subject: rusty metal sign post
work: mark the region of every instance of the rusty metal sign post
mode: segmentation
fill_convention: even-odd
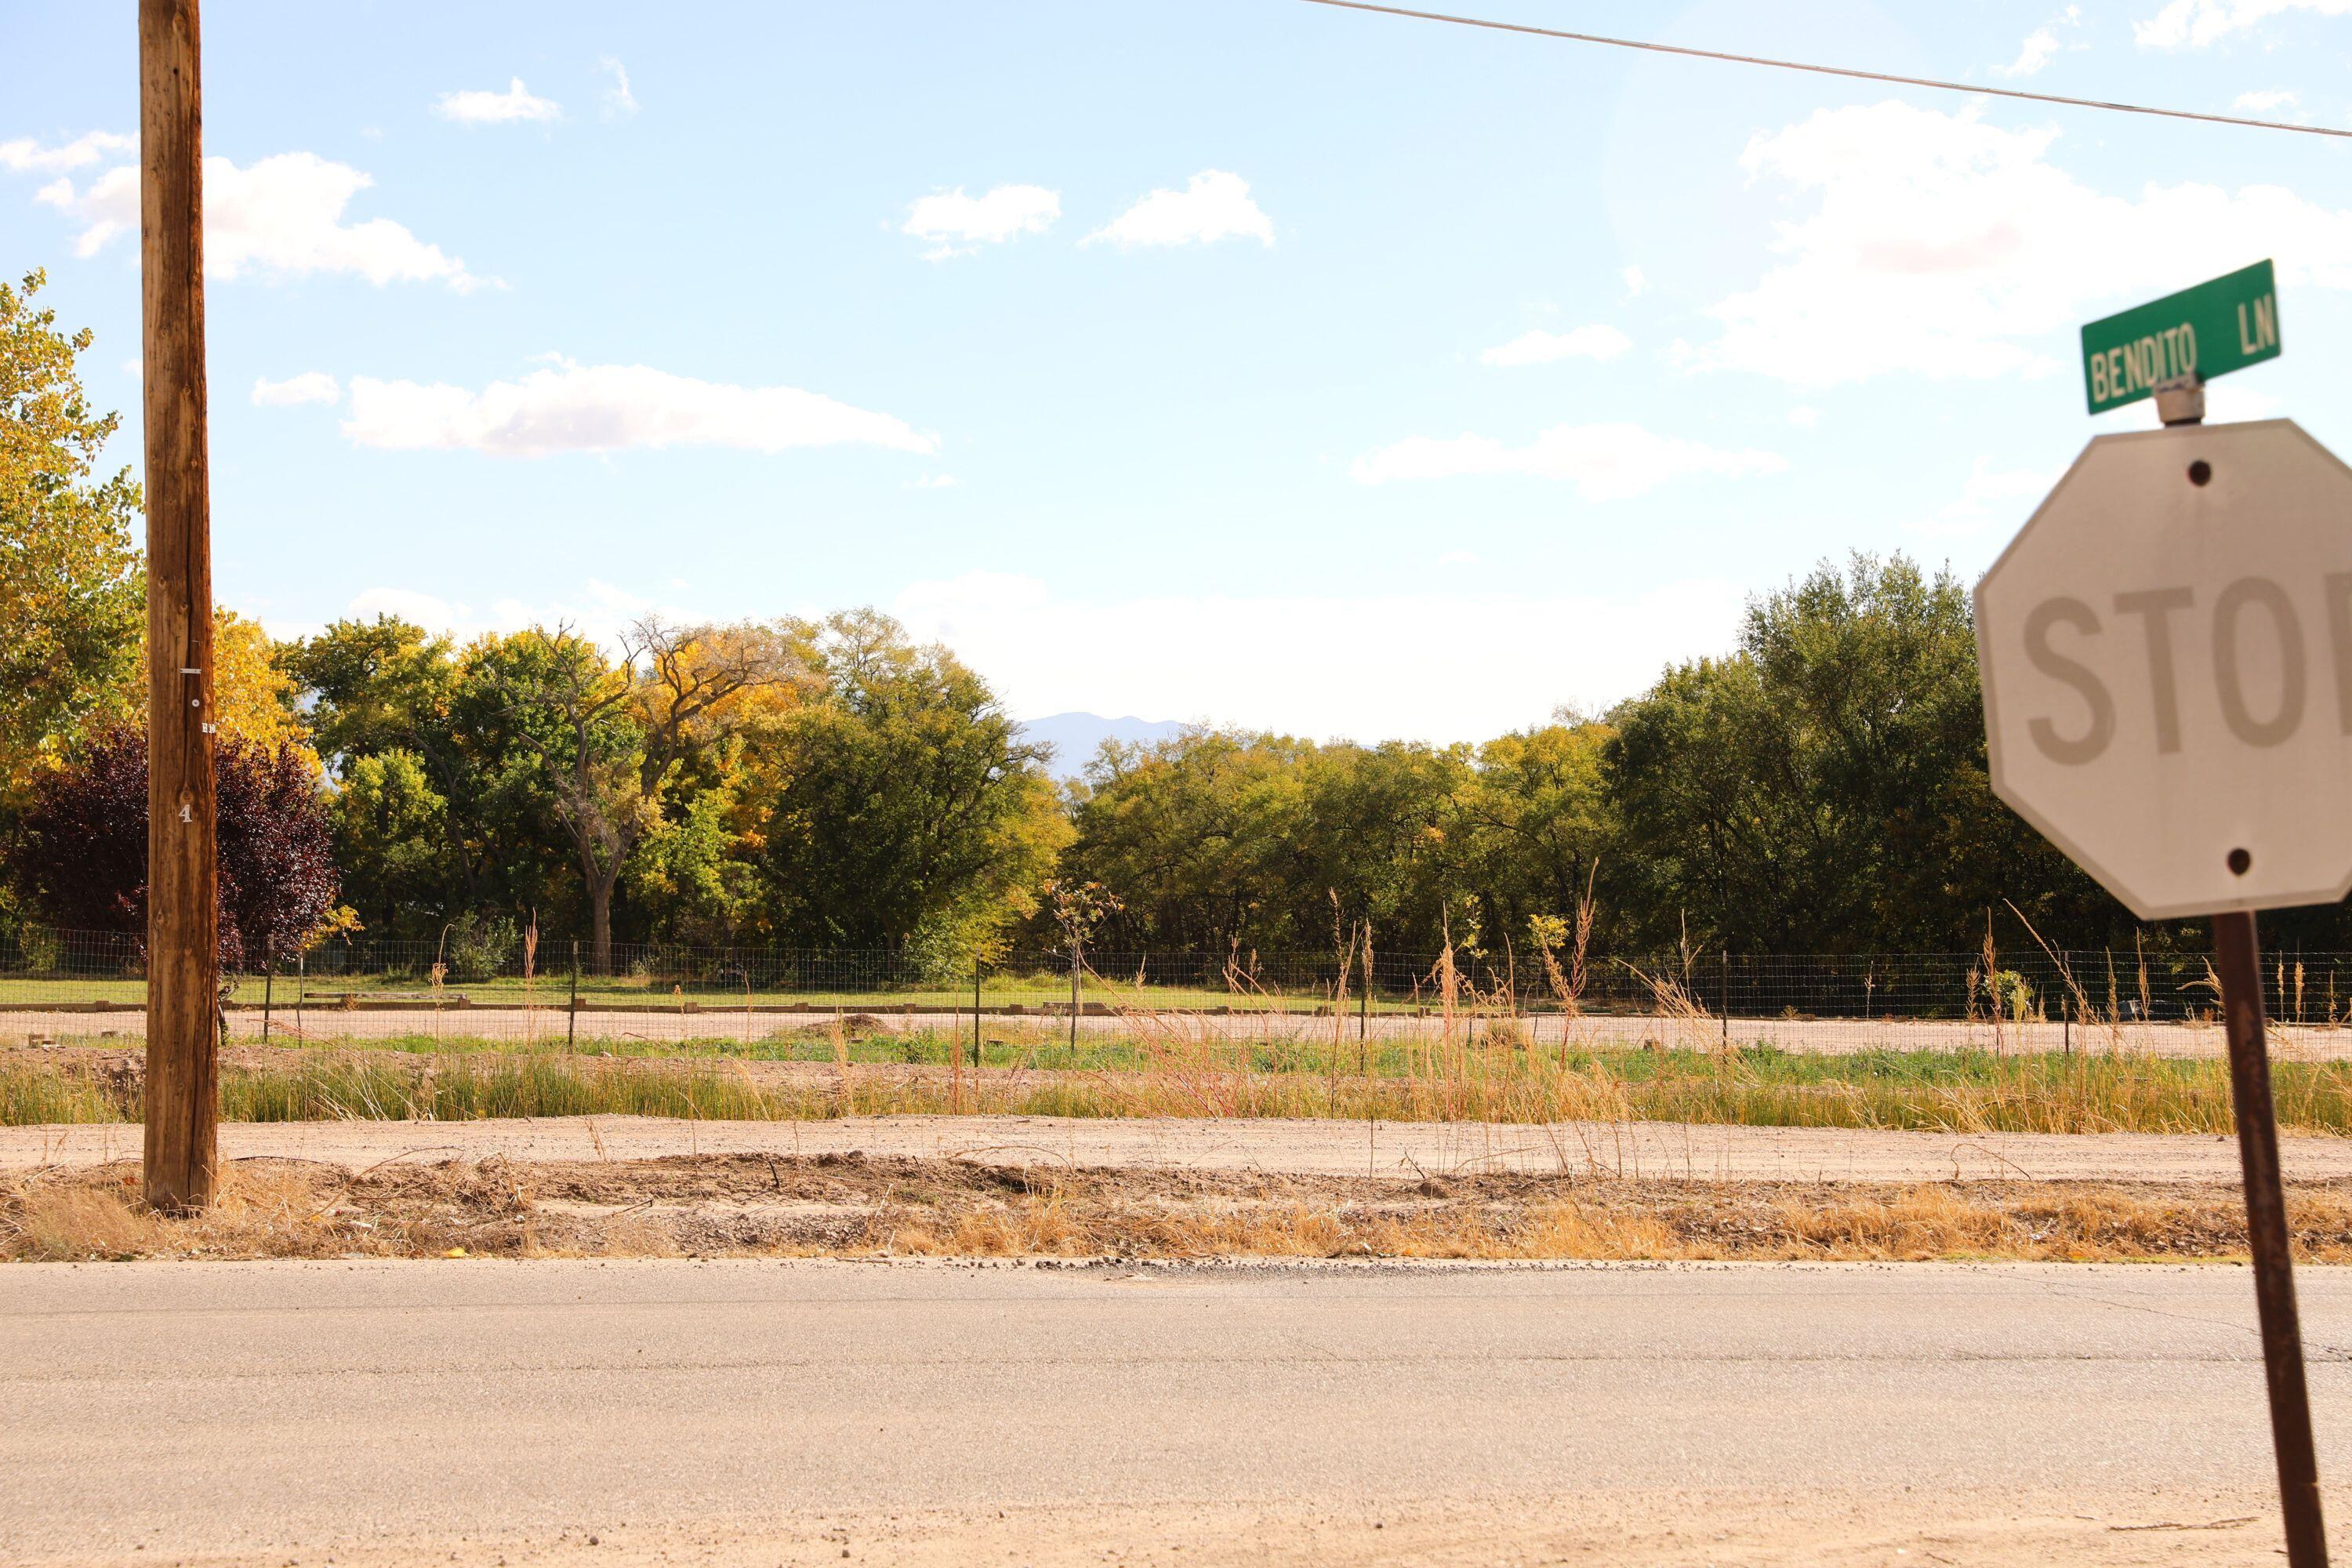
[[[2252,911],[2234,911],[2213,916],[2214,942],[2231,1072],[2233,1100],[2244,1178],[2244,1194],[2273,1440],[2290,1564],[2294,1568],[2324,1568],[2327,1559],[2304,1355],[2293,1273],[2291,1234],[2285,1211],[2266,1042],[2255,919]]]
[[[2324,1568],[2327,1559],[2266,1041],[2255,910],[2339,900],[2352,889],[2352,470],[2285,419],[2204,427],[2203,381],[2193,372],[2150,387],[2164,430],[2095,438],[1978,584],[1974,604],[1994,791],[2143,919],[2210,918],[2243,1173],[2249,1238],[2289,1564]],[[2265,356],[2276,353],[2276,298],[2267,294]]]

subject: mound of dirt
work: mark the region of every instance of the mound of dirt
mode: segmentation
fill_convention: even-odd
[[[650,1256],[968,1256],[1005,1258],[1912,1260],[1959,1258],[2056,1261],[2216,1258],[2242,1255],[2242,1212],[2235,1187],[2090,1184],[1695,1183],[1527,1174],[1470,1174],[1411,1186],[1380,1179],[1231,1171],[1053,1169],[834,1152],[807,1158],[751,1153],[533,1163],[438,1158],[423,1152],[353,1173],[298,1160],[250,1160],[228,1166],[219,1205],[193,1220],[154,1215],[136,1201],[136,1162],[40,1172],[0,1184],[0,1258]],[[2298,1186],[2289,1195],[2298,1253],[2315,1264],[2352,1261],[2352,1198],[2336,1187]]]

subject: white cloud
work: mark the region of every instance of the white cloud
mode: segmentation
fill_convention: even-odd
[[[1632,342],[1622,331],[1603,323],[1578,327],[1561,334],[1534,329],[1506,343],[1485,350],[1479,357],[1482,363],[1497,366],[1516,366],[1549,363],[1567,358],[1585,358],[1606,363],[1631,349]]]
[[[2078,30],[2083,23],[2079,5],[2068,5],[2050,20],[2022,39],[2017,58],[2009,66],[1993,66],[1993,74],[2015,79],[2034,76],[2051,63],[2059,53],[2070,47],[2078,49],[2086,47],[2078,42],[2070,46],[2061,41],[2060,29]]]
[[[2296,107],[2299,102],[2298,95],[2290,89],[2263,89],[2242,92],[2235,98],[2231,106],[2233,111],[2250,114],[2262,114]]]
[[[1992,68],[1997,75],[2013,78],[2028,77],[2039,73],[2060,51],[2061,46],[2055,34],[2049,27],[2042,27],[2031,34],[2023,40],[2017,58],[2008,66]]]
[[[823,395],[788,386],[745,387],[707,382],[638,365],[583,365],[564,362],[510,381],[496,381],[478,392],[455,385],[351,377],[351,413],[342,433],[361,445],[391,449],[464,448],[520,458],[579,451],[601,452],[684,445],[729,447],[771,453],[804,447],[860,443],[919,453],[934,452],[939,440],[888,415],[859,409]]]
[[[404,619],[433,631],[455,634],[474,622],[471,607],[417,591],[395,587],[374,587],[360,593],[345,606],[344,618],[372,620],[383,615]]]
[[[1511,448],[1495,438],[1472,435],[1448,438],[1414,437],[1359,457],[1349,469],[1352,479],[1365,484],[1475,475],[1517,475],[1575,482],[1581,500],[1601,501],[1635,498],[1670,481],[1690,476],[1748,477],[1783,471],[1788,462],[1777,454],[1755,449],[1726,450],[1685,438],[1662,437],[1630,423],[1557,426],[1543,431],[1528,446]]]
[[[1786,417],[1789,424],[1799,428],[1811,429],[1818,427],[1821,417],[1821,409],[1809,405],[1801,405],[1790,407],[1787,412]]]
[[[2021,525],[2062,476],[2058,472],[2030,469],[1992,470],[1990,458],[1978,457],[1958,497],[1940,510],[1935,518],[1913,524],[1908,531],[1927,539],[1963,539],[1996,528],[2008,532]]]
[[[1474,565],[1479,563],[1480,558],[1476,552],[1461,549],[1443,552],[1436,559],[1436,563],[1442,566],[1461,565]]]
[[[920,477],[907,482],[907,488],[921,489],[941,489],[959,487],[961,481],[956,476],[950,474],[938,474]]]
[[[639,105],[634,95],[626,71],[622,62],[612,57],[602,57],[598,68],[611,75],[613,81],[601,96],[601,110],[606,118],[618,118],[635,115],[638,110]]]
[[[341,390],[334,376],[321,372],[309,372],[274,383],[265,378],[256,380],[250,399],[256,405],[278,406],[314,404],[332,405],[340,400]]]
[[[231,280],[250,269],[277,277],[298,277],[315,272],[354,274],[379,285],[393,281],[440,281],[465,291],[486,281],[467,272],[463,261],[419,239],[403,226],[385,217],[343,223],[343,213],[352,197],[373,183],[368,174],[307,152],[266,157],[242,169],[224,156],[205,159],[205,270],[208,278]],[[65,210],[84,226],[74,245],[78,256],[91,257],[121,234],[135,233],[139,221],[139,168],[133,163],[112,167],[78,194],[64,178],[39,192],[37,199]]]
[[[1644,271],[1641,267],[1630,265],[1621,269],[1620,275],[1629,297],[1638,297],[1646,291],[1649,286]]]
[[[1735,583],[1691,580],[1633,595],[1479,593],[1469,588],[1374,596],[1162,595],[1119,600],[1091,594],[1063,596],[1035,577],[976,571],[950,580],[914,583],[889,607],[919,637],[942,641],[987,678],[1016,714],[1142,712],[1367,741],[1401,736],[1439,741],[1475,740],[1546,721],[1563,703],[1595,711],[1647,687],[1669,661],[1729,649],[1737,640],[1746,594]],[[1423,637],[1366,637],[1367,627],[1481,626],[1476,649],[1439,647]]]
[[[108,159],[113,154],[135,153],[138,143],[136,136],[94,131],[58,146],[45,147],[26,137],[0,142],[0,167],[14,173],[55,174],[81,167]]]
[[[552,100],[531,95],[519,77],[510,79],[509,89],[502,93],[480,89],[465,89],[442,94],[435,110],[444,118],[466,124],[483,124],[554,121],[562,117],[561,106]],[[622,79],[622,90],[625,92],[625,76]]]
[[[2231,33],[2253,27],[2271,17],[2299,10],[2330,17],[2352,15],[2352,0],[2169,0],[2152,18],[2134,23],[2135,38],[2139,47],[2174,48],[2185,44],[2202,47]]]
[[[1753,289],[1712,306],[1721,336],[1682,356],[1693,367],[1749,370],[1801,385],[1823,386],[1904,370],[1940,379],[2056,373],[2074,353],[2060,337],[2107,310],[2274,255],[2284,279],[2352,288],[2352,212],[2326,209],[2280,185],[2147,184],[2136,199],[2094,190],[2049,160],[2055,128],[2005,129],[1982,122],[1975,105],[1953,115],[1893,101],[1828,110],[1750,142],[1740,161],[1753,178],[1776,180],[1816,199],[1811,212],[1775,226],[1779,262]]]
[[[962,188],[926,195],[911,204],[901,232],[933,243],[926,258],[936,259],[973,252],[981,244],[1005,242],[1024,233],[1042,233],[1062,216],[1058,193],[1036,185],[1009,184],[995,186],[978,198],[967,195]]]
[[[1184,192],[1157,188],[1085,239],[1085,243],[1107,241],[1121,247],[1212,242],[1229,237],[1255,237],[1267,247],[1276,243],[1271,222],[1251,196],[1247,182],[1229,172],[1207,170],[1192,176]]]

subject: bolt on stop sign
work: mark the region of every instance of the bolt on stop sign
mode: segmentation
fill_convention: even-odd
[[[1994,791],[2145,920],[2336,901],[2352,890],[2352,471],[2293,422],[2283,419],[2096,437],[1978,584],[1974,599]]]

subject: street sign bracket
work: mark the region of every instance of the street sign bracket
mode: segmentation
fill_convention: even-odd
[[[2160,383],[2152,389],[2160,422],[2167,426],[2201,425],[2206,410],[2205,384],[2199,373],[2192,372]]]

